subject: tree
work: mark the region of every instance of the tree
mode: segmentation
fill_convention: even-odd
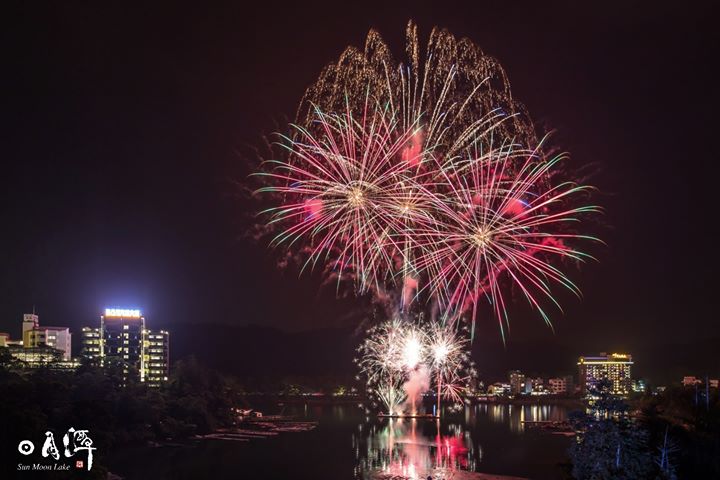
[[[569,453],[573,467],[572,472],[574,478],[586,480],[602,480],[609,479],[628,480],[653,478],[656,470],[651,453],[648,434],[629,417],[627,404],[620,398],[612,394],[608,383],[600,382],[592,392],[595,398],[587,412],[578,412],[570,417],[577,433],[576,440]]]

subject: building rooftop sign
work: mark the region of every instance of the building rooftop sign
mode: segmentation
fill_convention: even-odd
[[[112,317],[135,318],[141,318],[141,311],[138,309],[131,309],[109,308],[105,308],[105,317]]]
[[[632,357],[630,354],[624,354],[614,353],[609,355],[605,354],[598,356],[582,356],[579,358],[578,365],[585,364],[633,364]]]

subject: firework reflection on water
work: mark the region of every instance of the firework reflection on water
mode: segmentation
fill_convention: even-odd
[[[475,471],[476,463],[483,456],[479,446],[475,447],[469,431],[464,430],[458,424],[450,424],[447,429],[447,433],[443,433],[439,422],[397,418],[377,424],[362,425],[354,438],[355,449],[357,464],[356,479],[383,479],[387,478],[424,479],[431,475],[435,479],[452,478],[454,473]]]

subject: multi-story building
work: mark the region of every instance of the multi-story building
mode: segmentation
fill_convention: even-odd
[[[101,349],[102,345],[100,331],[99,327],[94,328],[90,327],[82,327],[82,346],[81,355],[86,358],[94,359],[98,359],[102,358],[102,354]]]
[[[71,334],[68,327],[61,327],[41,326],[37,314],[23,314],[22,329],[22,340],[11,340],[10,335],[6,333],[0,333],[0,347],[5,347],[18,366],[22,368],[32,368],[43,367],[57,369],[74,369],[80,364],[76,359],[72,359],[71,352]]]
[[[709,388],[717,388],[720,384],[720,380],[718,379],[701,378],[694,376],[684,376],[682,382],[682,386],[688,386],[703,385],[707,381]]]
[[[647,389],[647,385],[643,379],[637,379],[632,382],[632,388],[633,392],[638,393],[645,393]]]
[[[576,383],[575,379],[573,375],[567,375],[562,377],[561,377],[565,382],[566,388],[566,392],[568,395],[572,395],[576,393]]]
[[[542,377],[538,377],[534,378],[528,378],[531,382],[532,390],[534,392],[544,391],[544,381]]]
[[[510,384],[497,382],[489,386],[488,385],[487,393],[488,395],[501,396],[509,395],[511,391],[511,387]]]
[[[555,395],[568,394],[568,387],[566,378],[549,378],[547,384],[548,382],[548,389],[550,393]]]
[[[103,341],[101,345],[102,362],[115,362],[123,366],[123,373],[130,375],[137,375],[140,381],[145,381],[145,367],[143,355],[143,343],[145,332],[145,318],[141,315],[140,310],[130,309],[106,309],[104,314],[100,318],[100,330]]]
[[[609,354],[603,353],[598,356],[584,356],[580,357],[578,362],[579,372],[579,379],[582,393],[588,395],[597,386],[600,381],[604,380],[609,382],[610,393],[617,395],[626,395],[631,392],[632,388],[631,366],[633,365],[632,356],[628,354],[623,354],[615,353]]]
[[[126,379],[131,376],[140,381],[155,386],[167,380],[169,369],[169,333],[163,330],[155,332],[146,328],[145,318],[138,309],[124,309],[108,308],[100,318],[100,328],[83,327],[83,357],[98,360],[101,366],[108,365],[112,363],[121,365]]]
[[[62,357],[62,361],[70,361],[72,356],[72,350],[71,333],[68,327],[41,326],[39,323],[39,317],[34,314],[23,314],[23,347],[28,348],[46,346],[54,348],[63,352]]]
[[[543,378],[541,377],[530,378],[530,377],[526,379],[526,390],[529,394],[534,396],[539,395],[546,395],[550,393],[545,387],[545,382]]]
[[[155,386],[163,382],[168,380],[169,364],[169,332],[164,330],[158,331],[148,331],[145,343],[144,359],[146,367],[146,379],[149,384]]]
[[[0,333],[0,347],[8,347],[12,345],[18,345],[22,346],[22,344],[23,344],[21,340],[12,340],[9,333],[1,332]]]
[[[77,363],[64,360],[64,353],[57,349],[46,345],[42,345],[27,347],[15,344],[8,346],[10,355],[17,361],[21,362],[24,367],[35,368],[42,367],[65,368],[73,368],[77,367]]]
[[[525,381],[524,389],[523,393],[527,394],[531,394],[533,390],[532,378],[526,378]]]
[[[511,394],[516,395],[525,393],[525,384],[526,378],[524,374],[517,370],[509,371],[509,378],[510,388]]]
[[[22,337],[24,338],[26,332],[35,328],[39,327],[39,317],[34,313],[30,314],[23,314],[22,333]]]

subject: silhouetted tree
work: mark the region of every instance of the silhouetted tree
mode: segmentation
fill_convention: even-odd
[[[585,480],[603,480],[608,479],[629,480],[654,478],[656,469],[653,463],[647,432],[638,426],[628,415],[628,406],[620,397],[613,395],[608,382],[600,382],[592,392],[595,399],[591,404],[587,412],[577,412],[570,417],[577,434],[576,441],[571,448],[569,453],[573,467],[572,474],[574,478]]]

